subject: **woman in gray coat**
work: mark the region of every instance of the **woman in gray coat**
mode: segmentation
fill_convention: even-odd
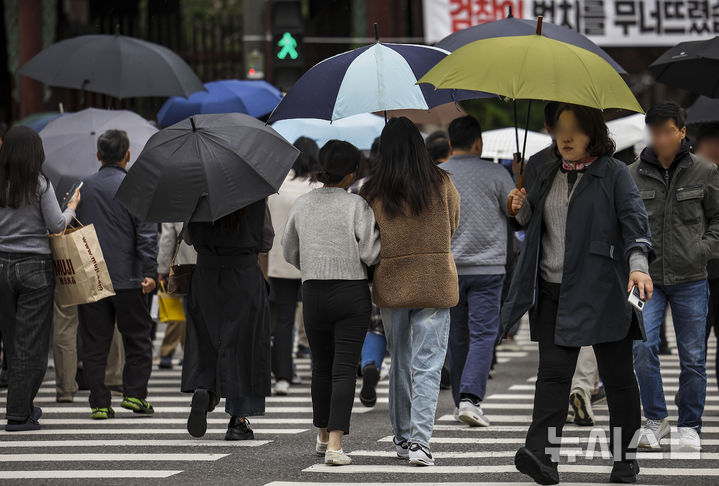
[[[641,423],[639,393],[633,369],[632,340],[644,338],[641,320],[627,301],[628,291],[637,286],[643,298],[651,298],[652,283],[647,271],[651,245],[648,218],[637,188],[624,163],[610,157],[615,149],[600,110],[565,103],[558,109],[555,130],[557,160],[543,167],[529,194],[515,188],[510,194],[511,208],[517,223],[526,228],[526,237],[501,316],[500,338],[529,310],[532,341],[538,341],[540,359],[535,392],[533,416],[525,444],[514,457],[517,468],[541,484],[558,484],[557,467],[559,443],[567,411],[567,400],[580,346],[593,345],[606,391],[610,413],[611,447],[615,460],[610,481],[634,483],[639,469],[634,456],[637,448],[629,446]],[[621,429],[621,443],[614,446],[614,427]]]

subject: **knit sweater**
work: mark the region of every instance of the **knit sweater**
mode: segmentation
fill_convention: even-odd
[[[564,262],[567,222],[567,214],[570,200],[583,175],[581,172],[577,173],[577,178],[570,190],[568,182],[567,173],[559,170],[554,180],[545,201],[543,217],[544,229],[541,241],[541,252],[539,264],[539,275],[546,281],[552,283],[561,283],[564,269]],[[636,250],[630,253],[629,261],[630,271],[640,271],[648,274],[648,259],[646,254],[640,250]],[[516,216],[517,222],[525,227],[531,218],[532,212],[530,204],[525,204]]]
[[[505,273],[507,250],[507,196],[514,186],[511,176],[503,166],[480,158],[474,155],[455,155],[442,165],[442,169],[451,174],[453,182],[461,197],[461,213],[460,222],[452,241],[452,251],[459,275],[500,275]]]
[[[439,193],[432,196],[430,205],[420,216],[402,215],[391,218],[384,213],[381,202],[377,200],[370,202],[376,216],[382,240],[381,260],[375,271],[373,283],[373,295],[376,305],[387,308],[447,308],[456,306],[459,299],[457,270],[451,252],[451,240],[460,222],[460,195],[448,177],[440,188]]]
[[[38,184],[38,200],[30,204],[25,204],[18,208],[0,208],[0,251],[11,253],[51,254],[48,233],[60,233],[71,222],[76,212],[69,208],[62,212],[55,195],[54,189],[51,183],[40,177]]]
[[[380,253],[380,241],[374,214],[364,199],[339,188],[324,187],[315,189],[297,199],[288,216],[282,240],[282,249],[285,260],[300,270],[302,281],[313,280],[367,280],[367,267],[377,264]]]

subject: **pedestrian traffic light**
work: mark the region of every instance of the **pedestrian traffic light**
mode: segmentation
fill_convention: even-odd
[[[248,54],[247,59],[247,73],[246,75],[247,79],[264,79],[265,75],[264,70],[264,58],[261,52],[255,49]]]
[[[304,19],[302,13],[302,0],[271,0],[271,20],[273,40],[272,71],[272,83],[282,90],[288,90],[304,72],[304,60],[302,40],[304,32]]]

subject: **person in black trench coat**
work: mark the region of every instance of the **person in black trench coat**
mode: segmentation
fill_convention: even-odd
[[[611,157],[614,147],[600,110],[565,103],[558,109],[555,130],[556,160],[543,168],[529,193],[515,189],[509,195],[515,222],[526,229],[526,236],[501,315],[499,339],[529,310],[531,339],[539,342],[539,362],[532,420],[525,443],[515,456],[515,467],[541,484],[557,484],[558,440],[551,437],[561,437],[567,411],[567,400],[580,346],[593,345],[606,391],[610,415],[610,449],[615,458],[610,481],[635,482],[639,468],[634,457],[636,446],[632,440],[641,423],[639,391],[633,369],[632,340],[645,338],[641,317],[627,301],[629,289],[636,285],[644,298],[650,298],[653,288],[648,272],[648,261],[652,254],[648,217],[638,190],[625,164]],[[619,447],[615,452],[613,438],[616,427],[622,432]]]
[[[246,440],[255,438],[246,416],[264,415],[265,397],[270,395],[270,334],[268,300],[268,287],[258,262],[258,254],[267,252],[271,249],[274,233],[264,198],[213,223],[190,223],[186,241],[194,246],[198,256],[188,297],[185,353],[182,376],[182,391],[194,393],[187,427],[190,434],[196,437],[204,436],[207,427],[206,414],[214,409],[222,396],[226,398],[226,412],[231,416],[225,440]]]

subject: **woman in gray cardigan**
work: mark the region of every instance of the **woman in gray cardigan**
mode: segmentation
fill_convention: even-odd
[[[8,357],[7,431],[38,430],[41,409],[32,405],[46,371],[52,323],[55,275],[48,234],[61,232],[71,221],[80,198],[79,190],[75,191],[64,212],[60,209],[52,184],[40,169],[45,158],[41,139],[33,129],[20,126],[7,131],[0,149],[0,312],[3,317],[0,321],[0,326]]]

